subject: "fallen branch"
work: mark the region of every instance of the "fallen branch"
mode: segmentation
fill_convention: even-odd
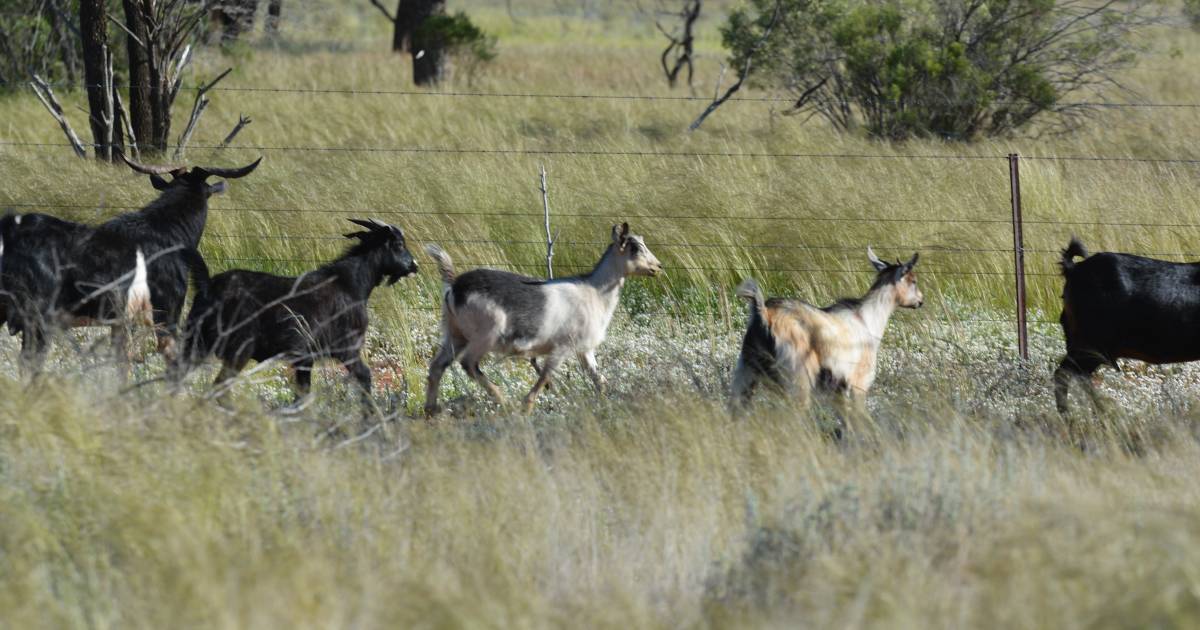
[[[233,141],[240,131],[251,123],[252,119],[239,113],[239,119],[237,123],[228,135],[224,139],[219,146],[220,149],[227,148],[229,144]]]
[[[48,83],[35,73],[30,84],[36,95],[52,116],[59,124],[77,156],[85,159],[87,155],[82,142],[64,116],[63,109],[53,93]]]
[[[200,117],[208,105],[210,100],[205,94],[210,90],[220,81],[230,73],[233,68],[228,68],[209,83],[199,88],[189,121],[184,131],[181,135],[174,154],[174,159],[178,160],[183,156],[186,146],[190,139],[198,123]]]

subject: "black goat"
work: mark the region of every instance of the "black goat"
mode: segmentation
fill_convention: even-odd
[[[94,227],[41,214],[11,215],[0,221],[0,237],[5,243],[7,261],[0,275],[1,310],[11,333],[22,333],[22,358],[27,367],[39,367],[48,348],[48,331],[53,328],[102,324],[113,325],[113,342],[118,355],[124,355],[125,334],[123,325],[139,300],[155,326],[160,351],[172,359],[179,320],[185,300],[189,272],[196,283],[207,281],[207,269],[197,250],[206,223],[209,197],[226,189],[226,182],[206,183],[209,177],[240,178],[252,172],[262,159],[237,169],[197,167],[150,167],[125,159],[133,170],[150,175],[152,185],[162,194],[139,211],[123,214]]]
[[[359,241],[337,259],[299,277],[284,277],[247,270],[230,270],[212,277],[207,294],[197,295],[187,321],[182,364],[174,377],[181,378],[191,367],[213,353],[224,363],[216,382],[218,387],[238,374],[250,360],[280,359],[294,366],[298,400],[309,392],[313,362],[319,358],[332,358],[342,363],[361,387],[364,400],[369,405],[371,373],[362,360],[361,351],[368,325],[367,301],[374,288],[387,280],[389,286],[418,270],[400,229],[374,220],[349,219],[367,230],[344,235]]]
[[[1200,263],[1177,263],[1120,253],[1103,252],[1090,256],[1078,238],[1073,238],[1062,252],[1061,269],[1064,277],[1063,308],[1060,320],[1064,333],[1067,353],[1054,373],[1055,398],[1058,412],[1067,414],[1070,380],[1075,379],[1081,382],[1097,407],[1103,406],[1090,378],[1101,365],[1117,366],[1117,358],[1130,358],[1156,364],[1186,362],[1200,359]],[[1086,258],[1076,263],[1076,257]]]

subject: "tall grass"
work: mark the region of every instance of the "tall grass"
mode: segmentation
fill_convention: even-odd
[[[1131,369],[1104,380],[1113,413],[1081,412],[1075,437],[1052,411],[1048,368],[1062,349],[1055,325],[1035,323],[1032,365],[1012,362],[1009,202],[1006,155],[1196,158],[1197,109],[1103,110],[1080,132],[958,144],[922,140],[889,146],[782,115],[779,103],[730,102],[693,135],[683,131],[704,102],[217,91],[185,161],[229,165],[266,155],[262,168],[216,199],[202,248],[214,272],[237,266],[294,274],[338,253],[346,217],[375,216],[404,227],[414,252],[424,241],[444,244],[463,268],[484,263],[540,273],[544,252],[536,167],[547,166],[560,274],[593,264],[613,224],[627,218],[669,268],[666,278],[632,281],[599,360],[613,392],[596,400],[586,379],[567,369],[528,418],[494,408],[458,370],[443,384],[452,414],[432,424],[412,418],[437,335],[437,278],[428,272],[376,293],[369,349],[380,406],[396,415],[371,439],[348,443],[318,436],[356,409],[333,369],[316,380],[317,403],[298,414],[271,411],[290,399],[285,372],[269,369],[237,389],[230,410],[209,402],[204,371],[177,397],[150,380],[162,372],[157,359],[136,369],[133,389],[123,389],[105,361],[60,343],[49,376],[27,387],[16,377],[11,339],[0,349],[0,620],[12,627],[772,626],[977,627],[1191,626],[1200,619],[1195,368]],[[834,443],[818,429],[827,410],[805,419],[768,403],[742,422],[729,419],[724,400],[745,311],[728,296],[734,281],[755,274],[772,290],[823,302],[866,289],[866,245],[891,258],[922,252],[918,270],[927,308],[898,314],[885,342],[870,423]],[[1056,252],[1074,232],[1092,247],[1170,255],[1200,253],[1195,165],[1025,159],[1022,171],[1033,317],[1041,323],[1057,315]],[[586,94],[670,94],[657,72],[658,37],[648,19],[614,4],[532,3],[505,9],[468,2],[472,17],[500,36],[501,57],[475,77],[456,75],[445,91]],[[310,2],[287,9],[283,40],[201,51],[192,84],[234,65],[225,86],[408,91],[408,65],[388,52],[385,26],[368,5]],[[154,197],[144,178],[71,156],[66,148],[0,146],[0,203],[92,221]],[[1153,102],[1195,101],[1197,34],[1165,27],[1148,35],[1145,59],[1122,80]],[[57,128],[30,94],[0,95],[0,140],[60,143]],[[711,93],[722,57],[712,16],[701,33],[696,93]],[[555,150],[578,155],[313,151],[311,147]],[[868,158],[598,155],[585,152],[872,155]],[[512,393],[531,385],[529,367],[511,362],[489,370]],[[230,150],[212,151],[241,112],[255,120]],[[64,91],[67,108],[83,103],[82,94]],[[987,159],[920,159],[915,154]]]

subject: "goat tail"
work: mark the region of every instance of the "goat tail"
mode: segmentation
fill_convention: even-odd
[[[1076,265],[1074,258],[1085,258],[1089,255],[1086,248],[1078,237],[1072,236],[1068,246],[1062,252],[1062,258],[1060,262],[1061,271],[1064,277],[1068,277]]]
[[[444,284],[447,290],[452,286],[456,278],[456,274],[451,257],[439,246],[435,244],[427,244],[424,249],[428,255],[436,261]]]
[[[135,264],[132,281],[127,292],[126,301],[126,317],[132,321],[137,321],[143,323],[152,323],[152,309],[151,296],[147,278],[147,261],[142,249],[138,248],[135,255]]]

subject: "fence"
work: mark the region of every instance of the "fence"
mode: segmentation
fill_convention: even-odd
[[[663,220],[670,221],[787,221],[889,223],[914,222],[945,224],[1007,226],[1012,234],[1012,248],[935,248],[941,251],[968,253],[1011,253],[1014,319],[963,318],[959,321],[1014,322],[1018,357],[1029,360],[1028,329],[1030,323],[1051,324],[1048,320],[1029,320],[1026,290],[1026,277],[1058,275],[1050,272],[1026,271],[1025,254],[1056,254],[1054,249],[1025,248],[1025,227],[1033,225],[1100,225],[1116,227],[1200,228],[1200,222],[1086,221],[1027,220],[1023,217],[1020,168],[1022,160],[1068,162],[1133,163],[1164,165],[1199,165],[1200,158],[1141,158],[1124,156],[983,154],[856,153],[616,150],[481,147],[273,145],[246,144],[230,146],[193,145],[188,148],[315,153],[516,156],[599,158],[603,157],[798,160],[872,160],[1007,161],[1011,217],[955,218],[896,216],[838,217],[790,214],[759,216],[716,216],[709,214],[667,213],[607,215],[602,213],[552,212],[554,218]],[[442,217],[518,217],[546,219],[546,240],[439,239],[446,244],[503,246],[606,245],[604,241],[573,240],[559,241],[550,235],[550,211],[530,213],[440,210],[397,210],[377,208],[340,208],[235,206],[219,208],[223,212],[400,215]],[[468,98],[653,101],[707,101],[704,97],[641,95],[437,92],[406,90],[364,90],[218,87],[215,91],[352,96],[406,96]],[[729,243],[654,242],[655,249],[729,248],[755,251],[798,250],[862,251],[858,246],[814,246],[777,242]],[[340,241],[341,237],[318,234],[262,235],[212,232],[205,237],[218,240],[278,239],[290,241]],[[1200,103],[1090,103],[1094,106],[1115,109],[1163,109],[1200,110]],[[215,259],[228,263],[319,264],[325,259],[288,257],[229,257]],[[80,210],[95,207],[87,204],[58,204],[16,199],[1,206],[14,208]],[[0,141],[0,146],[13,151],[63,150],[71,145],[51,142]],[[814,266],[774,267],[770,270],[791,273],[860,274],[857,270]],[[1008,272],[944,268],[932,270],[939,276],[1006,276]],[[668,271],[753,271],[748,267],[667,266]],[[923,251],[931,247],[920,244],[885,244],[878,247]],[[737,101],[766,102],[785,100],[773,97],[741,97]],[[462,266],[489,265],[487,260],[461,260]],[[1190,253],[1142,252],[1148,255],[1186,256]],[[586,269],[582,266],[555,263],[560,269]],[[511,265],[532,270],[542,268],[544,264]],[[134,210],[133,206],[107,206],[111,209]]]

